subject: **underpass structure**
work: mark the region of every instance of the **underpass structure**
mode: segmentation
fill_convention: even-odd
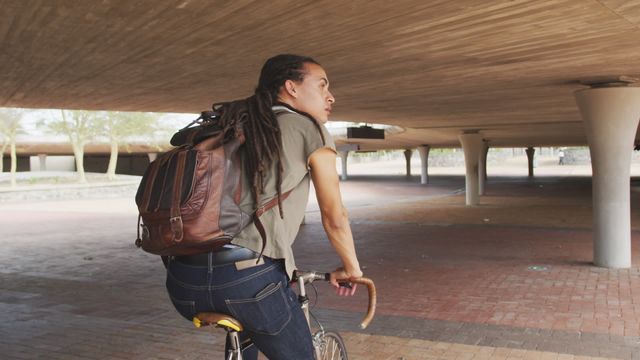
[[[590,223],[577,235],[571,230],[550,231],[509,223],[509,229],[483,229],[479,244],[467,240],[479,233],[463,226],[450,233],[446,223],[431,232],[434,243],[421,244],[423,218],[411,222],[409,231],[399,222],[391,224],[363,222],[363,235],[370,224],[385,247],[396,244],[383,237],[386,226],[405,232],[408,247],[428,246],[442,256],[443,266],[430,274],[448,279],[433,302],[419,303],[407,287],[402,290],[410,300],[397,308],[406,311],[410,305],[442,305],[432,312],[393,313],[394,304],[386,303],[387,315],[392,315],[505,326],[541,330],[545,337],[534,345],[518,337],[519,350],[549,350],[561,358],[552,338],[559,334],[579,355],[638,359],[640,311],[637,304],[637,230],[632,231],[638,186],[630,181],[630,156],[640,142],[640,1],[603,0],[423,1],[227,1],[183,0],[176,2],[105,0],[101,2],[56,0],[0,1],[0,106],[9,107],[197,113],[216,102],[251,96],[263,60],[278,53],[294,53],[312,56],[326,68],[336,100],[332,120],[393,126],[384,139],[338,138],[337,145],[343,161],[343,179],[347,179],[347,159],[350,151],[399,149],[419,151],[421,162],[420,183],[427,192],[435,184],[430,180],[428,162],[430,149],[463,147],[466,163],[465,196],[452,196],[461,206],[448,204],[443,212],[454,217],[467,212],[490,212],[496,201],[515,212],[514,198],[528,192],[536,180],[533,167],[536,146],[590,146],[593,176],[575,188],[591,187]],[[491,198],[509,186],[486,178],[486,154],[490,147],[527,147],[529,178],[507,197]],[[487,279],[504,271],[511,272],[492,286],[509,299],[506,304],[481,291],[469,293],[459,289],[459,298],[449,298],[445,287],[454,282],[474,278],[459,265],[488,265]],[[7,305],[20,323],[19,298],[44,308],[48,303],[32,300],[42,273],[34,270],[32,291],[20,292],[18,274],[25,249],[20,247],[11,256],[20,266],[2,268],[9,288]],[[534,279],[530,272],[509,267],[527,263],[526,259],[551,262],[553,275]],[[106,318],[109,312],[85,304],[76,321],[87,315]],[[562,202],[562,195],[576,189],[560,185],[561,192],[539,194]],[[540,286],[533,290],[541,302],[526,302],[530,281]],[[500,255],[485,254],[478,260],[472,250],[495,252],[500,244],[507,244]],[[414,206],[415,214],[430,215],[428,203]],[[370,244],[370,261],[376,260],[382,245]],[[585,203],[569,201],[575,212],[583,214]],[[527,312],[517,306],[522,301],[540,311]],[[418,274],[426,269],[420,259],[413,259]],[[449,302],[460,305],[461,316],[447,307]],[[464,344],[473,342],[473,334],[454,341]],[[587,345],[592,334],[600,334],[594,346]],[[499,244],[492,242],[493,236],[510,239]],[[585,255],[584,239],[594,239]],[[486,308],[477,304],[478,298],[494,307]],[[561,282],[568,275],[575,276],[575,282]],[[454,245],[438,241],[451,236]],[[28,309],[25,316],[33,321],[35,314]],[[469,329],[474,335],[488,326]],[[53,261],[63,273],[72,271]],[[535,202],[539,198],[526,196],[521,200]],[[61,289],[73,289],[75,279]],[[112,330],[118,326],[95,322]],[[491,346],[514,346],[496,341]],[[411,256],[411,248],[397,259]],[[503,328],[492,328],[498,338]],[[54,311],[66,312],[64,303]],[[84,349],[71,346],[75,355]],[[312,242],[315,231],[303,241]],[[539,218],[552,223],[541,211]],[[549,239],[565,239],[559,245]],[[543,320],[531,319],[541,313]],[[146,318],[154,326],[157,319]],[[150,264],[145,271],[156,271]]]

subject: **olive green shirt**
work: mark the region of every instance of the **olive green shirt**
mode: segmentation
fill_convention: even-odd
[[[280,218],[278,206],[273,207],[265,212],[260,218],[267,235],[267,242],[263,255],[275,259],[284,259],[287,273],[291,277],[293,271],[296,267],[292,250],[292,246],[304,217],[309,195],[310,181],[309,156],[317,150],[324,147],[335,150],[334,142],[324,125],[319,124],[325,141],[324,145],[320,132],[312,120],[283,106],[274,106],[282,138],[282,151],[281,158],[283,166],[283,172],[281,190],[283,194],[293,188],[288,198],[282,202],[284,218]],[[233,244],[248,248],[256,252],[260,252],[262,248],[262,239],[255,226],[253,222],[232,239]],[[273,163],[265,181],[265,193],[261,195],[261,206],[277,196],[276,183],[276,164]],[[256,208],[251,195],[251,185],[247,176],[244,176],[240,206],[243,211],[252,214]]]

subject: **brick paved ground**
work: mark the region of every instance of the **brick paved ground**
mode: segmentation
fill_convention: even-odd
[[[591,266],[590,191],[588,179],[539,178],[534,181],[511,178],[492,178],[481,206],[466,208],[460,189],[465,185],[461,177],[434,177],[431,186],[423,187],[397,178],[383,177],[368,181],[358,178],[342,184],[365,273],[376,280],[379,293],[378,316],[370,328],[360,332],[355,326],[364,309],[362,292],[352,300],[334,297],[327,285],[318,285],[320,297],[316,312],[326,325],[342,331],[353,359],[590,359],[599,358],[640,359],[640,216],[640,191],[632,190],[634,267],[626,270],[608,270]],[[193,329],[171,307],[163,288],[163,267],[157,259],[134,249],[135,211],[130,198],[62,202],[0,203],[0,315],[0,350],[3,359],[189,359],[221,358],[222,334]],[[311,205],[297,245],[299,267],[330,269],[337,265],[322,232],[317,210]]]

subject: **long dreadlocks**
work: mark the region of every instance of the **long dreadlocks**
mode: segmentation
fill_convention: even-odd
[[[304,65],[308,63],[318,64],[313,58],[289,54],[281,54],[267,60],[262,68],[258,84],[253,95],[246,99],[223,104],[221,123],[234,123],[238,121],[242,121],[245,138],[244,150],[244,171],[250,181],[252,198],[256,207],[260,205],[261,195],[264,194],[266,177],[273,163],[276,162],[276,186],[280,216],[283,217],[281,196],[282,192],[281,188],[283,169],[281,158],[282,144],[280,129],[272,107],[278,103],[279,91],[287,80],[301,82],[305,75]],[[302,113],[312,120],[321,135],[319,123],[310,115]]]

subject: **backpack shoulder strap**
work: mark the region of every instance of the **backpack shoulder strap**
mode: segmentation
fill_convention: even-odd
[[[264,226],[260,220],[260,216],[265,212],[270,209],[274,207],[278,204],[278,199],[279,198],[275,197],[255,211],[253,217],[253,221],[262,239],[262,248],[258,260],[259,261],[263,254],[266,246],[267,240],[267,235]],[[281,201],[285,201],[294,189],[288,191],[281,195]]]
[[[183,235],[183,224],[180,209],[182,193],[182,185],[184,177],[187,151],[178,152],[178,158],[176,166],[176,173],[170,210],[170,224],[173,235],[173,241],[178,242],[182,241]]]

